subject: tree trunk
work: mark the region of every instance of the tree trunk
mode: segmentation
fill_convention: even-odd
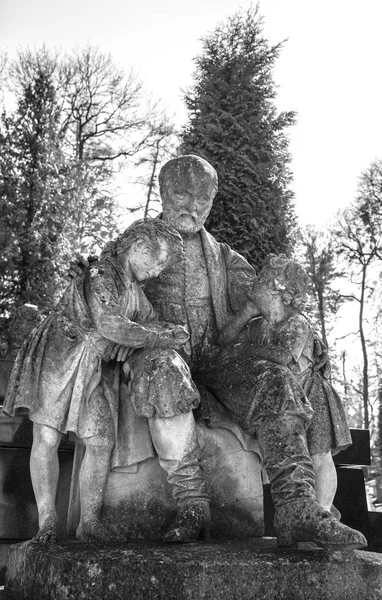
[[[325,302],[324,300],[322,287],[318,286],[317,285],[318,303],[319,316],[321,327],[321,332],[322,340],[326,347],[327,348],[328,348],[328,344],[326,332],[325,311]]]
[[[159,159],[159,155],[160,141],[162,140],[156,140],[156,146],[155,153],[153,158],[153,162],[151,174],[149,182],[146,203],[144,213],[144,218],[148,217],[149,210],[149,206],[151,201],[151,197],[154,186],[154,182],[158,163]]]
[[[368,430],[370,425],[369,418],[369,389],[368,362],[368,358],[366,342],[363,325],[364,320],[363,316],[364,314],[364,310],[366,287],[366,274],[367,266],[365,263],[362,268],[362,274],[361,291],[359,315],[359,328],[363,359],[363,401],[364,423],[364,427]]]

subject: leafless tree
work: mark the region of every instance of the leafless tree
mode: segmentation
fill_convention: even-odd
[[[382,260],[382,213],[381,209],[382,197],[382,186],[378,186],[378,179],[382,183],[382,168],[377,169],[374,163],[360,178],[358,195],[357,199],[352,206],[340,214],[337,221],[336,234],[338,254],[344,258],[349,268],[349,277],[356,285],[356,291],[352,297],[359,304],[358,317],[359,336],[361,345],[363,361],[362,386],[364,417],[364,425],[367,429],[370,424],[369,408],[370,402],[369,392],[370,376],[370,366],[367,337],[365,329],[367,304],[376,289],[373,280],[373,267],[376,262]],[[379,190],[379,197],[376,192],[377,186]]]
[[[147,101],[142,84],[131,69],[127,76],[113,61],[111,55],[105,55],[95,47],[87,46],[66,57],[64,71],[66,103],[65,107],[66,121],[65,126],[72,132],[75,142],[77,159],[85,158],[93,160],[112,161],[121,157],[128,157],[137,153],[150,139],[155,132],[151,126],[156,107]]]
[[[143,208],[144,217],[155,216],[160,210],[161,202],[159,192],[157,179],[159,170],[164,161],[169,159],[175,155],[179,144],[179,138],[175,131],[173,126],[166,115],[162,113],[160,120],[155,127],[156,133],[136,163],[139,170],[142,166],[145,170],[144,175],[139,176],[138,180],[145,188],[145,200]]]
[[[312,226],[308,226],[301,233],[301,241],[303,249],[303,258],[311,283],[311,290],[314,300],[314,312],[316,313],[322,339],[327,348],[329,347],[328,340],[328,331],[331,316],[336,313],[341,302],[339,292],[335,284],[338,279],[343,275],[342,271],[338,268],[338,260],[330,230],[322,231]]]

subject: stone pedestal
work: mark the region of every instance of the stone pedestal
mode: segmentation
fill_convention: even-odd
[[[255,451],[245,451],[234,433],[222,428],[211,429],[198,424],[198,433],[201,444],[201,461],[211,499],[211,534],[213,538],[261,537],[264,532],[263,499],[263,489],[260,457]],[[131,469],[111,472],[108,479],[103,508],[103,519],[109,529],[123,535],[131,540],[157,540],[175,516],[177,507],[172,495],[172,490],[167,481],[166,474],[155,457],[141,462]],[[81,462],[81,458],[74,463],[72,483],[72,497],[68,527],[69,534],[74,536],[79,518],[78,475]]]
[[[6,589],[13,591],[20,600],[172,600],[307,600],[380,600],[382,596],[382,555],[363,551],[327,553],[320,549],[288,552],[277,550],[274,537],[241,541],[210,542],[185,545],[161,545],[148,542],[138,542],[100,548],[71,540],[47,549],[26,543],[13,546],[10,551],[6,576]]]

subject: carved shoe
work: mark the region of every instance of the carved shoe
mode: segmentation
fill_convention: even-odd
[[[277,508],[274,523],[277,534],[278,547],[291,548],[297,548],[298,542],[313,542],[321,547],[325,549],[338,550],[362,548],[367,546],[367,542],[362,533],[347,526],[341,523],[327,511],[323,509],[314,501],[305,499],[287,504]]]
[[[208,502],[199,502],[197,503],[191,503],[178,510],[176,518],[162,537],[162,540],[167,543],[191,543],[197,541],[200,536],[205,539],[209,539],[209,525],[211,520],[209,506]]]
[[[335,517],[339,522],[341,519],[341,514],[339,510],[332,504],[330,508],[330,512],[333,517]]]

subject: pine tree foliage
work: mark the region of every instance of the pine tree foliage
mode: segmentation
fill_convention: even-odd
[[[203,39],[203,51],[196,59],[195,83],[184,98],[189,115],[189,122],[182,134],[181,153],[194,153],[206,159],[217,169],[219,177],[219,190],[206,227],[221,241],[225,241],[245,256],[256,266],[260,266],[267,252],[289,252],[292,239],[295,220],[293,204],[293,194],[290,189],[291,175],[289,168],[288,140],[285,133],[286,128],[294,124],[295,116],[293,112],[278,112],[275,105],[276,89],[273,79],[273,68],[283,44],[272,46],[263,35],[263,26],[258,7],[245,11],[241,10]]]
[[[9,117],[2,116],[0,134],[0,217],[4,239],[0,264],[0,271],[2,278],[1,300],[3,310],[10,308],[17,297],[19,305],[27,302],[37,304],[44,310],[51,304],[54,288],[57,247],[63,227],[63,216],[66,212],[66,199],[62,187],[65,176],[65,160],[59,144],[59,111],[51,78],[46,72],[40,72],[33,81],[27,84],[19,100],[16,113]]]

